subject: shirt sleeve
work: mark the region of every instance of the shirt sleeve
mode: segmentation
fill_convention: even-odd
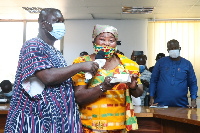
[[[22,64],[22,81],[23,81],[28,77],[32,76],[36,71],[44,69],[51,68],[53,67],[53,65],[49,59],[47,53],[46,55],[44,51],[41,47],[40,49],[37,45],[29,45],[25,47],[21,50],[22,56],[19,63],[20,63],[21,66]]]
[[[150,96],[155,96],[155,93],[157,86],[158,79],[160,75],[159,65],[160,67],[159,61],[157,61],[154,67],[153,72],[152,72],[150,81],[149,90]]]
[[[84,85],[88,85],[87,84],[85,81],[85,73],[84,72],[80,72],[76,74],[72,77],[74,87],[75,86]],[[85,59],[83,57],[79,57],[75,59],[73,63],[74,64],[78,63],[85,62]]]
[[[197,85],[197,81],[196,76],[192,65],[189,61],[189,72],[187,76],[189,76],[187,78],[188,82],[187,80],[189,89],[190,92],[190,95],[191,99],[196,99],[198,97],[197,94],[198,89]]]

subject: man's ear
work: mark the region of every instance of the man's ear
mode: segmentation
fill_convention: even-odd
[[[41,28],[44,29],[45,27],[45,22],[43,20],[41,23]]]

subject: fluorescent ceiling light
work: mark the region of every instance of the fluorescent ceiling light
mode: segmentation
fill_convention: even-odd
[[[30,13],[41,13],[39,12],[43,9],[42,8],[38,7],[22,7],[22,8]]]
[[[154,7],[122,7],[122,13],[125,14],[151,14],[153,11]]]

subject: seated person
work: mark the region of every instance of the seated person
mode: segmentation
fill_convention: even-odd
[[[151,76],[151,72],[147,69],[146,64],[146,59],[147,59],[146,55],[138,55],[136,59],[136,63],[139,65],[139,69],[141,76],[139,77],[143,85],[143,89],[144,91],[142,95],[141,97],[140,95],[141,105],[143,105],[148,106],[149,104],[149,94],[148,96],[149,89],[149,85]],[[138,100],[133,98],[135,97],[132,97],[134,100]]]
[[[8,80],[3,80],[0,85],[1,87],[2,92],[3,94],[3,98],[8,99],[10,101],[12,97],[13,92],[12,89],[12,83]]]
[[[157,55],[155,61],[156,59],[156,61],[166,56],[165,55],[164,53],[160,53],[158,54]],[[149,68],[149,71],[152,73],[154,66],[153,66]]]
[[[131,60],[136,61],[136,57],[139,55],[144,55],[143,52],[144,51],[134,51],[134,49],[131,56]]]
[[[83,56],[88,55],[88,52],[84,51],[80,53],[80,56]]]

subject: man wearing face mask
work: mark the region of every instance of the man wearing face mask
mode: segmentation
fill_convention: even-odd
[[[149,90],[149,86],[151,75],[151,73],[146,66],[146,62],[147,58],[146,55],[138,55],[136,58],[136,62],[139,66],[139,70],[140,74],[141,74],[140,79],[143,85],[143,89],[144,91],[142,95],[143,96],[137,97],[139,98],[132,97],[133,104],[135,101],[135,105],[139,104],[137,103],[140,102],[139,105],[146,106],[148,106],[149,102],[149,94],[148,96]]]
[[[40,12],[38,20],[39,26],[39,32],[37,37],[32,39],[25,42],[21,49],[19,57],[19,61],[17,69],[15,78],[13,96],[11,100],[10,107],[5,128],[5,133],[34,133],[62,133],[60,132],[69,133],[81,133],[82,131],[78,108],[75,102],[74,92],[71,77],[75,74],[79,72],[90,72],[94,77],[99,67],[97,63],[90,61],[72,65],[68,66],[67,65],[60,51],[54,48],[54,43],[55,41],[62,38],[65,33],[65,28],[64,19],[62,14],[60,10],[52,8],[45,8]]]
[[[198,88],[197,85],[197,81],[193,67],[190,61],[187,60],[181,57],[180,58],[180,54],[181,46],[180,48],[179,43],[177,40],[173,39],[173,40],[168,41],[167,46],[169,54],[169,56],[165,57],[162,58],[157,61],[153,70],[150,83],[150,105],[162,105],[176,107],[184,107],[195,108],[197,107],[196,102]],[[191,105],[189,105],[188,100],[187,93],[188,95],[188,86],[189,88],[191,100]]]

